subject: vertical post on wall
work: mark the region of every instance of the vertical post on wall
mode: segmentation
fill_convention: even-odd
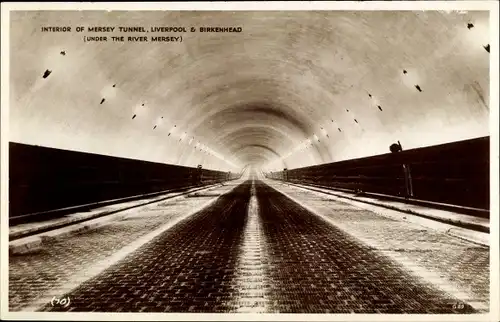
[[[283,179],[285,182],[288,181],[288,172],[287,168],[284,168],[283,171]]]
[[[203,174],[202,169],[202,165],[198,165],[197,168],[198,169],[197,176],[197,183],[200,184],[202,183],[202,176]]]
[[[406,198],[413,197],[413,191],[412,182],[411,173],[409,165],[405,164],[403,164],[403,169],[405,177],[405,182]]]
[[[403,171],[404,177],[404,197],[407,198],[413,197],[413,187],[410,166],[403,161],[402,164]],[[397,144],[391,144],[390,149],[392,153],[399,153],[399,152],[403,151],[403,149],[401,144],[399,140],[398,139]]]
[[[398,194],[403,195],[407,199],[410,195],[410,191],[409,187],[410,185],[408,173],[408,169],[403,160],[401,163],[403,171],[403,175],[404,183],[403,191],[399,190]],[[399,140],[395,143],[391,144],[389,148],[392,154],[393,153],[398,153],[402,152],[403,149],[401,144]],[[395,178],[398,182],[399,178],[399,174],[396,174],[396,178]]]
[[[405,186],[406,198],[413,197],[413,189],[411,173],[410,166],[407,164],[403,163],[403,169],[405,177]],[[399,140],[397,141],[401,151],[403,150],[402,146]]]

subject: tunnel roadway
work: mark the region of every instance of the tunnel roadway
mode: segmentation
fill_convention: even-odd
[[[474,309],[410,274],[399,265],[340,229],[326,222],[262,181],[246,180],[227,193],[220,196],[214,204],[191,216],[155,238],[124,259],[66,294],[71,300],[69,307],[46,305],[41,311],[104,312],[193,312],[330,313],[473,313]]]

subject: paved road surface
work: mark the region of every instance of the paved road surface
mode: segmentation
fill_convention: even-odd
[[[69,293],[71,305],[66,308],[47,305],[43,310],[48,311],[147,312],[239,312],[308,313],[474,313],[469,306],[462,307],[458,301],[413,277],[400,266],[344,232],[319,218],[274,189],[257,180],[248,180],[220,198],[214,205],[192,216],[156,238],[123,260]]]

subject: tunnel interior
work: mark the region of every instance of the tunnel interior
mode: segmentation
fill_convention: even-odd
[[[8,67],[8,109],[2,108],[2,118],[8,127],[7,171],[2,214],[8,214],[8,312],[128,313],[279,313],[338,314],[465,314],[492,313],[490,278],[491,237],[490,210],[496,211],[493,175],[497,162],[490,140],[490,130],[495,144],[496,126],[488,119],[496,114],[494,91],[490,110],[490,77],[496,77],[496,62],[490,59],[490,39],[495,56],[498,46],[490,37],[498,18],[485,10],[366,10],[372,3],[349,4],[364,10],[307,10],[313,3],[303,3],[301,10],[277,11],[267,2],[260,11],[238,10],[151,10],[147,3],[142,9],[96,10],[98,3],[81,10],[11,10],[2,4],[2,14],[10,25],[1,42],[9,44]]]
[[[246,166],[266,171],[296,168],[389,153],[391,144],[400,141],[404,150],[480,137],[489,135],[489,13],[485,11],[153,11],[73,11],[62,14],[58,11],[18,11],[11,13],[10,32],[10,141],[41,146],[192,167],[238,172]],[[186,32],[169,34],[183,40],[169,43],[159,42],[113,41],[111,36],[151,36],[150,27],[165,26],[186,26]],[[214,23],[243,28],[233,33],[190,32],[189,27],[203,27]],[[84,41],[82,37],[95,36],[88,28],[114,26],[114,33],[99,33],[106,41]],[[85,32],[45,32],[40,27],[47,26],[85,26]],[[118,31],[118,26],[144,26],[144,34]]]

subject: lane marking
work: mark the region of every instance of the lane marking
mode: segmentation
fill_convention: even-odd
[[[235,312],[240,313],[264,313],[268,312],[268,299],[269,291],[266,285],[267,278],[265,270],[266,268],[266,254],[263,233],[260,220],[258,203],[256,195],[255,183],[252,178],[251,195],[248,208],[248,217],[246,226],[244,232],[243,242],[240,249],[240,254],[237,266],[236,285],[237,293],[233,304],[236,307]]]
[[[16,312],[35,312],[49,303],[53,297],[58,298],[65,294],[69,293],[85,282],[98,275],[113,265],[114,265],[141,247],[180,222],[197,213],[211,206],[221,197],[231,192],[242,183],[238,183],[233,186],[226,186],[229,190],[195,208],[191,211],[173,220],[136,240],[130,244],[122,248],[111,256],[101,260],[89,268],[85,268],[73,275],[70,281],[59,287],[57,287],[48,291],[41,297],[33,301]]]

